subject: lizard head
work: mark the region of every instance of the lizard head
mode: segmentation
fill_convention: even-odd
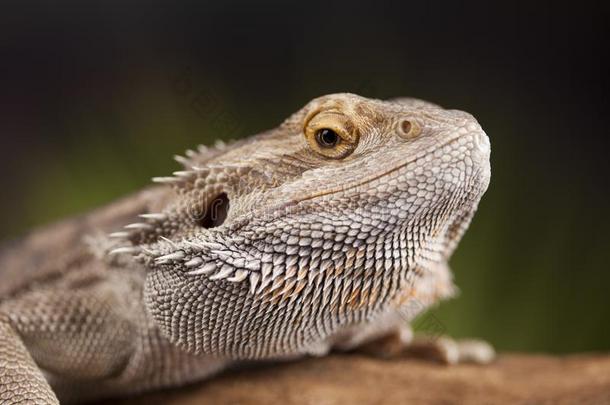
[[[417,99],[373,100],[350,94],[334,94],[314,99],[275,129],[228,146],[191,152],[179,159],[188,169],[157,181],[171,184],[176,191],[160,213],[145,214],[145,223],[130,225],[128,237],[139,257],[149,268],[145,291],[147,306],[163,332],[173,341],[191,351],[242,358],[257,358],[302,351],[343,328],[384,311],[401,291],[417,283],[417,272],[448,259],[467,226],[490,179],[489,140],[475,119],[465,112],[445,109]]]

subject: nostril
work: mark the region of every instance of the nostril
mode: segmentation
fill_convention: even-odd
[[[405,139],[411,139],[416,138],[420,134],[421,130],[418,124],[410,119],[404,119],[400,122],[398,131],[400,136]]]

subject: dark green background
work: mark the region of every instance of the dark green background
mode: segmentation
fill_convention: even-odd
[[[565,7],[556,2],[457,5],[445,2],[345,3],[333,1],[292,4],[281,2],[146,2],[9,2],[4,2],[0,24],[2,61],[1,88],[0,237],[10,238],[25,232],[28,228],[95,207],[149,183],[150,176],[167,174],[177,168],[171,156],[199,143],[245,136],[273,126],[312,98],[330,92],[349,91],[372,97],[415,96],[475,114],[492,141],[492,181],[478,214],[452,262],[462,294],[433,313],[452,336],[484,336],[500,349],[563,352],[610,349],[610,221],[608,213],[608,66],[606,62],[609,9],[601,3],[575,3]]]

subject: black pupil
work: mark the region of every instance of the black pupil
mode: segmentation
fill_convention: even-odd
[[[325,147],[332,147],[336,145],[338,141],[339,137],[338,136],[333,130],[329,129],[321,129],[317,134],[318,143],[322,146]]]

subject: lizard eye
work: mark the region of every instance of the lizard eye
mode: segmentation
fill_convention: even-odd
[[[358,143],[359,138],[359,134],[355,126],[347,116],[334,110],[328,111],[316,111],[306,119],[304,130],[305,137],[310,147],[319,154],[327,158],[336,159],[341,159],[346,157],[354,151]]]
[[[316,140],[319,145],[323,148],[331,148],[335,146],[339,141],[339,136],[331,129],[326,128],[316,131]]]

